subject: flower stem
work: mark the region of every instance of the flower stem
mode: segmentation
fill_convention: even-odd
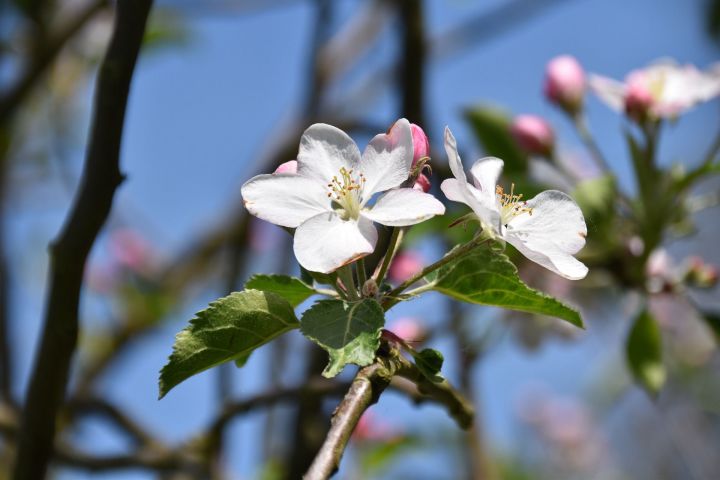
[[[390,238],[388,248],[377,273],[375,276],[376,284],[381,285],[387,273],[388,269],[397,250],[397,247],[402,239],[402,237],[404,230],[398,227],[393,227]]]
[[[720,131],[718,131],[712,144],[708,150],[702,165],[705,166],[710,166],[715,160],[717,156],[720,151]]]
[[[361,291],[367,280],[365,263],[364,258],[360,258],[356,263],[356,270],[358,282],[358,285]]]
[[[587,125],[587,121],[583,115],[579,115],[574,118],[573,123],[580,138],[583,143],[589,151],[596,164],[604,174],[612,171],[602,152],[593,137]]]
[[[360,298],[355,284],[351,266],[350,265],[346,265],[337,270],[338,276],[341,281],[345,287],[349,300],[357,300]]]
[[[478,246],[490,240],[490,237],[481,233],[465,244],[461,246],[434,263],[427,266],[421,271],[396,287],[383,298],[382,305],[387,311],[399,301],[397,297],[409,287],[427,275],[455,260],[460,257],[465,255]],[[421,288],[416,290],[422,291]]]

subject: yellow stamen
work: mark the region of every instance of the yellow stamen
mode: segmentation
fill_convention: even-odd
[[[523,194],[514,194],[514,183],[513,183],[509,194],[504,192],[504,190],[500,185],[496,186],[496,195],[500,204],[501,223],[506,227],[510,221],[515,217],[525,213],[532,215],[532,208],[527,206],[527,202],[522,200]]]

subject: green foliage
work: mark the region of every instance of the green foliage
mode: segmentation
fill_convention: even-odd
[[[375,353],[379,347],[381,330],[384,325],[384,313],[382,308],[375,300],[367,299],[350,303],[339,300],[323,300],[316,303],[303,314],[301,324],[301,331],[305,336],[319,345],[329,353],[329,362],[323,373],[326,378],[334,377],[349,363],[361,366],[369,365],[374,361]]]
[[[460,207],[458,203],[453,203],[447,206],[446,214],[434,216],[430,219],[416,225],[408,230],[403,239],[403,243],[407,245],[412,245],[424,239],[429,235],[439,235],[445,238],[453,244],[465,243],[471,240],[478,228],[478,223],[470,223],[467,225],[457,225],[450,227],[454,220],[460,217],[468,211],[468,208],[464,206]]]
[[[212,367],[232,360],[243,364],[252,351],[282,334],[299,327],[293,308],[287,301],[275,293],[256,290],[246,290],[241,292],[235,292],[210,304],[208,308],[197,313],[188,326],[176,336],[175,343],[167,364],[161,370],[159,384],[160,398],[166,395],[172,388],[188,378]]]
[[[297,278],[284,275],[263,275],[259,274],[251,277],[245,285],[245,289],[254,289],[274,293],[284,298],[294,307],[296,307],[315,293],[315,290],[309,285]]]
[[[510,133],[511,117],[508,113],[501,109],[482,105],[466,110],[465,115],[477,138],[483,147],[487,155],[496,156],[504,160],[504,170],[509,176],[527,173],[528,161],[527,156],[523,153]]]
[[[470,303],[494,306],[531,313],[554,316],[567,321],[583,329],[582,319],[576,310],[545,294],[529,287],[519,278],[516,267],[505,254],[497,252],[493,244],[482,244],[457,260],[446,265],[426,278],[433,289],[458,300]]]
[[[606,175],[582,181],[578,183],[572,194],[574,199],[580,207],[585,216],[596,220],[612,215],[615,201],[617,198],[617,189],[614,175]]]
[[[444,361],[444,356],[438,351],[430,348],[426,348],[419,352],[411,351],[411,353],[420,372],[429,380],[433,382],[440,382],[444,380],[440,373]]]
[[[586,180],[579,182],[572,194],[572,196],[580,207],[585,217],[590,233],[587,244],[581,254],[586,258],[591,257],[602,258],[615,248],[618,241],[618,235],[615,226],[615,203],[618,197],[617,186],[613,175],[606,175]]]
[[[420,441],[417,437],[406,435],[398,435],[394,437],[383,441],[364,442],[360,454],[360,459],[361,473],[367,476],[379,474],[403,454],[410,450],[415,449],[420,445]]]
[[[168,9],[156,8],[153,11],[148,22],[143,40],[143,46],[144,52],[158,50],[169,47],[188,46],[191,40],[191,32],[184,17],[176,14],[173,10]]]
[[[666,373],[662,361],[662,339],[658,324],[649,312],[644,309],[635,320],[628,337],[626,345],[627,362],[635,380],[651,395],[655,395],[662,387],[665,381]]]

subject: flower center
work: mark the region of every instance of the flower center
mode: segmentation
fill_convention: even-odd
[[[337,205],[340,215],[345,219],[358,219],[360,211],[360,206],[362,199],[362,193],[366,180],[362,172],[355,176],[352,169],[348,170],[342,167],[339,172],[339,176],[334,176],[327,185],[330,190],[327,195]]]
[[[496,194],[497,200],[500,205],[501,224],[506,228],[508,227],[508,223],[514,218],[525,213],[532,215],[532,208],[527,206],[527,202],[522,200],[522,194],[514,194],[514,182],[511,186],[511,192],[506,194],[501,186],[496,186]]]

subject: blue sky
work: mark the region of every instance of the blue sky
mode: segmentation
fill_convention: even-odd
[[[117,211],[131,212],[126,221],[144,232],[162,252],[172,255],[204,229],[215,224],[239,197],[239,188],[280,128],[301,110],[313,18],[311,3],[300,1],[248,15],[191,15],[187,19],[191,40],[184,46],[165,49],[142,58],[133,83],[123,147],[122,165],[129,178],[118,194]],[[703,67],[717,60],[718,51],[704,33],[704,2],[664,0],[569,0],[513,30],[448,58],[432,58],[427,70],[427,131],[437,146],[443,126],[450,125],[464,150],[479,153],[461,116],[462,109],[475,103],[492,103],[515,113],[536,113],[551,119],[565,148],[579,148],[567,121],[542,98],[541,86],[545,63],[555,55],[568,53],[577,57],[588,70],[617,78],[660,57],[671,57]],[[574,393],[585,387],[584,379],[596,374],[599,363],[618,360],[619,352],[603,347],[600,337],[587,332],[578,344],[552,342],[536,354],[527,354],[508,341],[484,363],[479,377],[490,437],[501,446],[513,442],[513,399],[527,382],[541,380],[561,392]],[[188,305],[173,323],[139,344],[137,356],[106,385],[131,411],[168,439],[179,440],[204,425],[213,404],[212,374],[205,373],[180,386],[161,402],[156,401],[156,375],[170,350],[173,337],[191,313],[221,292],[207,291]],[[67,210],[67,199],[15,212],[10,216],[12,265],[19,285],[13,292],[17,344],[22,347],[20,374],[28,372],[42,309],[41,296],[46,259],[38,254],[57,230]],[[699,158],[719,127],[717,102],[696,109],[670,129],[663,145],[663,162]],[[623,186],[632,186],[621,133],[622,120],[593,98],[588,103],[591,126]],[[502,1],[436,0],[426,1],[428,30],[433,36]],[[361,79],[375,66],[392,61],[395,23],[388,24],[384,44],[371,50],[360,67],[349,74],[347,83]],[[403,399],[387,396],[376,409],[382,414],[395,415],[398,410],[412,423],[426,414],[443,423],[445,415],[431,407],[413,411]],[[386,89],[363,108],[370,119],[387,126],[396,118],[397,103]],[[232,471],[247,478],[254,473],[259,452],[246,441],[239,456],[233,448]],[[262,352],[238,376],[245,394],[262,387]],[[118,447],[107,433],[90,426],[82,435],[95,451],[107,451]],[[394,316],[438,312],[437,296],[423,303],[412,303]],[[233,429],[233,443],[261,426],[260,416],[249,416]],[[339,4],[338,23],[353,16],[360,2],[342,0]],[[478,311],[478,322],[493,322],[493,313]],[[126,474],[111,478],[151,478],[142,474]],[[435,162],[445,162],[444,156],[436,153]],[[605,334],[616,339],[619,331]]]

